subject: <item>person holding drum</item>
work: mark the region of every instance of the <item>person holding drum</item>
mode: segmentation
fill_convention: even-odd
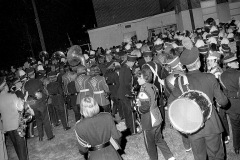
[[[240,150],[240,105],[239,107],[240,99],[240,94],[239,96],[240,88],[240,71],[236,69],[239,67],[239,63],[235,54],[231,53],[228,57],[227,55],[223,60],[223,64],[224,62],[227,66],[227,70],[222,73],[219,78],[221,84],[223,89],[224,94],[228,97],[230,101],[230,105],[227,109],[226,112],[229,116],[232,128],[233,140],[233,144],[234,150],[236,154],[239,154]]]
[[[169,107],[168,110],[170,121],[175,128],[184,133],[187,133],[189,138],[195,160],[218,159],[224,159],[225,155],[222,140],[222,136],[223,128],[220,120],[215,108],[212,104],[214,98],[219,105],[223,106],[227,105],[228,101],[227,97],[223,93],[220,89],[220,86],[216,79],[214,75],[209,73],[203,73],[199,71],[200,66],[199,53],[198,49],[196,47],[192,47],[183,51],[180,57],[180,62],[188,68],[188,73],[186,73],[186,76],[181,76],[176,79],[174,87],[175,87],[168,100]],[[177,121],[172,121],[175,117],[173,116],[178,116],[179,120]],[[177,109],[177,113],[175,115],[173,109]],[[201,122],[201,124],[197,123],[196,127],[194,126],[196,122]],[[182,124],[180,129],[177,124]],[[180,102],[179,104],[173,102]]]

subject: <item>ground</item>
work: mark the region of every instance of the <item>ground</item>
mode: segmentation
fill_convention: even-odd
[[[46,135],[45,138],[42,142],[39,142],[37,137],[27,140],[29,155],[29,160],[84,160],[83,156],[79,154],[77,141],[75,137],[74,128],[75,123],[74,119],[74,115],[72,110],[70,110],[69,115],[69,123],[72,128],[65,132],[61,126],[53,128],[53,131],[56,136],[53,140],[47,142]],[[193,160],[192,152],[185,152],[179,133],[175,130],[170,127],[168,119],[164,132],[164,137],[166,141],[174,155],[177,160]],[[148,156],[144,145],[143,138],[142,134],[127,137],[127,141],[125,149],[125,153],[122,156],[124,160],[148,160]],[[236,156],[232,148],[232,138],[229,144],[226,145],[227,157],[228,160],[239,160],[240,156]],[[7,136],[7,147],[9,158],[9,160],[18,160],[17,156],[11,142]],[[159,149],[159,160],[164,160],[164,159]],[[37,131],[35,129],[36,133],[37,135]]]

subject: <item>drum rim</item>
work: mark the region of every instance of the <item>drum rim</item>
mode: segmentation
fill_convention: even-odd
[[[168,108],[168,114],[170,122],[173,126],[176,129],[180,132],[188,134],[192,134],[196,132],[201,129],[204,125],[204,124],[211,116],[212,112],[212,107],[213,107],[212,103],[207,95],[207,94],[204,93],[204,92],[197,90],[189,90],[187,91],[182,93],[182,95],[178,97],[178,98],[171,102]],[[209,115],[207,117],[205,122],[204,123],[203,121],[203,116],[202,118],[202,122],[201,126],[198,126],[200,127],[196,130],[190,133],[187,132],[182,130],[183,129],[178,129],[178,127],[176,127],[176,125],[172,123],[172,118],[170,116],[170,108],[174,102],[175,102],[180,99],[187,99],[188,101],[192,101],[199,106],[194,100],[189,99],[185,97],[182,97],[186,94],[191,92],[196,92],[203,96],[205,97],[203,98],[206,98],[209,103],[209,105],[208,105],[210,109]],[[202,112],[202,109],[201,111],[199,107],[198,109]]]
[[[203,123],[203,118],[202,116],[200,121],[202,122],[197,126],[197,128],[195,129],[186,131],[185,129],[185,132],[182,128],[178,128],[180,127],[176,125],[175,121],[173,121],[173,119],[170,115],[171,108],[172,104],[180,100],[186,100],[191,102],[195,104],[196,106],[199,106],[195,101],[184,97],[180,97],[182,98],[179,98],[173,101],[170,105],[168,110],[168,114],[170,121],[170,122],[176,130],[180,131],[180,132],[188,134],[192,134],[199,130],[201,127]],[[201,112],[202,112],[200,108],[198,107],[197,108],[201,114]]]

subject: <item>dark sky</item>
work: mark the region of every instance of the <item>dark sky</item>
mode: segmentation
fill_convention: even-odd
[[[47,52],[51,54],[56,51],[66,51],[70,46],[67,35],[67,33],[74,44],[84,44],[88,42],[88,35],[86,31],[88,29],[93,28],[96,22],[91,0],[35,0],[42,30]],[[0,64],[1,68],[15,64],[16,65],[22,65],[26,58],[34,53],[35,57],[38,58],[38,53],[42,50],[35,19],[34,12],[31,0],[0,0],[0,42],[1,52]]]

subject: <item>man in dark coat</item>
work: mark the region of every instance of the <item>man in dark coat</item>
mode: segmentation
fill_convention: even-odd
[[[53,134],[52,130],[48,113],[47,106],[46,102],[47,98],[46,94],[44,94],[43,89],[44,91],[43,84],[40,79],[35,79],[35,75],[33,69],[32,71],[28,73],[28,75],[30,79],[26,82],[24,86],[24,90],[28,91],[29,99],[33,99],[32,100],[33,103],[30,105],[32,109],[33,109],[35,114],[36,122],[37,127],[39,136],[39,141],[43,141],[43,135],[44,137],[43,126],[48,138],[49,141],[55,137]]]
[[[190,141],[193,153],[195,160],[206,160],[207,158],[212,159],[224,159],[225,155],[223,146],[221,133],[223,132],[223,128],[221,122],[213,105],[212,112],[210,118],[206,120],[205,124],[195,133],[189,135],[188,137]],[[188,88],[191,90],[197,90],[202,92],[206,94],[210,100],[212,104],[214,98],[219,105],[224,106],[228,103],[227,97],[223,93],[220,89],[220,86],[215,77],[215,76],[209,73],[201,73],[199,70],[200,66],[199,55],[199,50],[194,46],[191,50],[185,49],[181,55],[180,60],[181,63],[186,66],[189,72],[186,75],[188,82]],[[175,87],[168,100],[169,104],[182,95],[182,91],[180,89],[179,85],[183,86],[182,87],[183,91],[187,91],[187,86],[183,84],[183,78],[177,78],[175,82]],[[179,80],[181,84],[178,83]]]
[[[116,91],[118,90],[119,86],[119,76],[117,72],[115,70],[115,64],[119,63],[117,62],[110,61],[112,62],[108,64],[107,69],[107,70],[104,76],[106,80],[106,82],[109,87],[110,93],[110,97],[113,102],[112,114],[114,117],[116,113],[117,115],[117,111],[119,111],[119,114],[122,115],[123,115],[122,111],[119,106],[119,102],[120,103],[117,97],[117,93]],[[120,64],[119,65],[120,67]]]
[[[240,75],[240,71],[236,69],[239,67],[239,63],[235,54],[229,54],[231,55],[225,57],[223,61],[223,62],[227,64],[228,68],[228,69],[221,74],[219,78],[221,84],[223,89],[224,94],[227,96],[230,101],[230,105],[226,111],[226,112],[229,116],[232,128],[233,138],[233,144],[234,150],[236,154],[239,154],[240,148],[240,105],[239,107],[240,101]]]
[[[51,103],[55,108],[63,126],[64,130],[68,130],[71,128],[68,125],[68,118],[65,106],[64,96],[61,84],[57,82],[57,77],[56,73],[52,72],[51,73],[49,76],[49,84],[47,84],[47,90],[49,94],[49,98],[50,98],[52,103]]]
[[[128,59],[126,63],[121,67],[119,74],[119,83],[120,83],[118,91],[118,96],[120,100],[121,106],[123,110],[124,115],[127,128],[130,130],[131,134],[135,134],[136,133],[135,120],[132,110],[131,101],[126,95],[132,95],[131,91],[132,87],[133,80],[132,71],[132,67],[134,66],[137,57],[135,56],[128,55]]]

